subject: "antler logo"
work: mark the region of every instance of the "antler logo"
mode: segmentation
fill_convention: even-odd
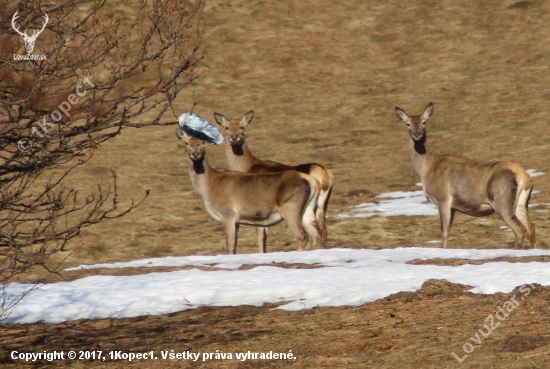
[[[32,35],[30,36],[27,35],[27,30],[24,32],[20,32],[18,27],[16,26],[15,22],[18,17],[18,12],[16,11],[12,18],[12,22],[11,23],[14,30],[21,36],[22,36],[25,43],[25,47],[27,55],[31,55],[34,49],[35,44],[36,40],[40,34],[45,28],[47,24],[49,19],[47,14],[44,15],[45,21],[40,31],[34,30]]]

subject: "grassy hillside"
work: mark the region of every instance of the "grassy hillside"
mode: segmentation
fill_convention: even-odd
[[[388,191],[419,189],[408,158],[408,136],[405,125],[393,114],[395,105],[417,115],[433,100],[436,110],[428,125],[428,149],[484,161],[499,159],[515,161],[528,168],[549,172],[550,58],[550,3],[546,1],[484,0],[294,1],[210,0],[204,13],[209,37],[203,49],[202,77],[182,94],[174,108],[176,115],[190,110],[196,100],[195,112],[214,123],[214,111],[236,119],[253,108],[257,114],[247,130],[247,141],[255,156],[291,164],[316,161],[335,171],[336,183],[329,207],[329,216]],[[294,314],[271,311],[267,308],[209,309],[183,313],[174,317],[90,322],[78,327],[71,323],[53,327],[36,327],[36,341],[22,338],[20,343],[40,350],[61,347],[53,332],[63,331],[68,341],[81,349],[96,341],[121,342],[136,349],[133,339],[144,339],[144,347],[204,350],[233,347],[255,350],[272,348],[298,351],[305,358],[298,367],[365,367],[361,362],[378,367],[397,367],[412,359],[412,367],[437,367],[457,365],[449,352],[460,347],[505,297],[470,296],[456,291],[402,300],[379,302],[352,309],[323,309]],[[122,199],[138,198],[149,188],[151,195],[138,210],[123,218],[88,229],[68,248],[75,251],[66,260],[66,266],[158,256],[225,253],[223,227],[206,215],[201,197],[193,190],[187,172],[187,155],[171,127],[126,131],[99,150],[86,168],[79,172],[73,183],[85,191],[116,167]],[[439,216],[328,220],[328,246],[374,248],[410,245],[429,246],[426,241],[440,239]],[[495,366],[514,367],[542,367],[547,357],[535,351],[550,341],[527,309],[519,320],[491,337],[495,341],[475,351],[465,364],[469,367]],[[458,214],[450,234],[450,248],[500,248],[513,246],[513,234],[499,229],[505,223],[495,214],[485,221]],[[550,207],[540,206],[530,210],[540,247],[547,248],[550,240]],[[291,234],[283,223],[269,230],[268,252],[297,249]],[[533,203],[550,203],[550,174],[534,178]],[[238,253],[256,252],[255,235],[251,228],[241,227]],[[208,159],[216,168],[226,168],[224,147],[208,146]],[[407,331],[399,333],[394,311],[405,308],[404,322],[412,322]],[[542,315],[548,291],[530,301]],[[80,339],[81,329],[90,329],[91,340]],[[445,338],[435,334],[438,326],[446,326]],[[248,361],[238,367],[264,367]],[[519,360],[521,351],[536,353]],[[284,363],[273,362],[273,367],[287,367]]]

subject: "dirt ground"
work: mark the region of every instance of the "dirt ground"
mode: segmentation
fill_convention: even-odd
[[[370,200],[382,192],[418,190],[409,160],[407,128],[394,115],[395,106],[417,115],[433,100],[436,110],[428,125],[428,146],[432,151],[465,156],[479,161],[508,160],[549,173],[550,53],[549,1],[483,0],[296,1],[210,0],[204,13],[208,36],[203,49],[202,77],[182,94],[174,108],[177,115],[190,110],[196,100],[195,112],[214,123],[214,111],[235,119],[253,108],[256,117],[247,130],[247,141],[255,156],[291,164],[318,162],[334,171],[337,180],[329,206],[328,247],[380,248],[403,246],[437,247],[425,241],[440,239],[439,217],[383,217],[335,219],[337,212]],[[103,349],[140,350],[246,351],[293,350],[295,367],[496,367],[549,367],[550,340],[547,331],[550,290],[541,287],[460,365],[450,354],[463,346],[507,295],[478,296],[466,292],[459,286],[436,281],[415,294],[404,294],[358,307],[312,309],[293,314],[264,307],[206,308],[164,316],[16,327],[1,334],[2,347],[21,350]],[[70,184],[84,192],[92,190],[99,179],[108,180],[111,166],[117,170],[122,201],[140,198],[148,188],[152,194],[136,211],[123,218],[91,228],[52,261],[52,265],[66,258],[64,266],[120,261],[162,256],[225,253],[223,227],[206,216],[202,200],[192,187],[187,172],[187,156],[172,127],[126,130],[99,150],[86,168],[79,171]],[[511,248],[514,235],[499,228],[505,223],[495,214],[483,220],[458,214],[451,230],[450,248]],[[538,246],[547,249],[550,242],[550,174],[532,179],[537,193],[532,196],[530,215],[536,229]],[[287,367],[291,362],[268,361],[186,363],[161,361],[146,363],[152,367]],[[297,249],[285,224],[269,229],[268,252]],[[256,252],[255,235],[251,228],[241,227],[237,253]],[[224,147],[207,147],[209,162],[217,168],[226,168]],[[71,279],[69,272],[49,279]],[[83,363],[57,362],[77,367]]]
[[[394,106],[399,106],[411,114],[419,114],[431,100],[436,110],[428,125],[428,146],[436,152],[462,155],[479,161],[512,160],[526,167],[550,172],[547,156],[550,146],[549,127],[550,41],[546,41],[550,4],[544,2],[480,1],[359,1],[333,2],[321,1],[258,1],[208,1],[206,12],[208,38],[203,49],[202,75],[196,84],[185,90],[174,107],[176,115],[191,109],[193,97],[198,104],[194,111],[214,123],[213,112],[236,118],[254,108],[256,117],[247,129],[247,141],[256,156],[292,164],[316,161],[335,171],[336,183],[329,207],[329,215],[370,200],[382,192],[417,189],[418,180],[409,163],[407,127],[395,117]],[[100,149],[72,184],[83,191],[92,190],[99,179],[109,180],[109,167],[117,169],[122,200],[139,199],[148,188],[152,194],[138,210],[126,217],[85,230],[83,237],[71,246],[77,251],[67,260],[67,265],[135,259],[152,256],[225,253],[222,224],[208,218],[201,199],[190,184],[186,152],[174,134],[175,127],[156,127],[145,129],[129,129]],[[329,247],[360,247],[431,246],[426,241],[440,239],[439,218],[435,217],[414,217],[329,219]],[[497,214],[485,220],[458,214],[451,230],[450,247],[502,248],[512,246],[513,235],[498,228],[504,224]],[[269,229],[268,251],[296,250],[296,243],[283,223]],[[548,205],[533,207],[530,215],[537,231],[538,245],[548,247],[550,217]],[[531,203],[550,204],[550,182],[547,175],[534,178],[534,189],[542,191],[532,196]],[[241,227],[238,253],[256,252],[254,229]],[[226,168],[224,147],[208,146],[207,155],[213,167]]]
[[[0,336],[0,345],[4,348],[0,361],[7,368],[21,367],[24,363],[9,359],[9,352],[76,351],[101,351],[106,360],[67,360],[50,363],[43,360],[30,366],[110,367],[191,368],[398,368],[452,368],[456,367],[477,368],[544,368],[550,366],[550,336],[548,332],[550,289],[536,285],[529,295],[501,322],[494,316],[500,307],[514,295],[522,295],[518,289],[510,293],[484,296],[464,292],[468,287],[431,279],[417,292],[404,292],[358,307],[321,308],[291,312],[273,310],[274,305],[259,307],[214,308],[206,307],[168,315],[147,316],[130,319],[108,319],[89,321],[74,321],[63,324],[37,324],[11,329]],[[275,352],[287,354],[291,351],[296,360],[237,360],[234,353],[256,353]],[[142,353],[154,352],[158,360],[129,361],[110,361],[110,351]],[[162,351],[201,353],[196,363],[190,360],[162,360]],[[202,354],[215,352],[233,353],[233,360],[202,360]],[[485,322],[496,328],[485,338],[479,332]],[[472,343],[473,351],[464,358],[463,345]],[[461,364],[452,356],[453,352],[462,360]],[[492,314],[494,321],[485,320]],[[479,337],[481,344],[473,343]]]

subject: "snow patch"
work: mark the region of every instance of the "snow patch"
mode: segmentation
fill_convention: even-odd
[[[536,177],[541,176],[547,174],[544,172],[539,172],[535,169],[527,169],[526,172],[532,177]]]
[[[351,218],[349,217],[363,218],[375,216],[384,216],[388,217],[395,216],[419,216],[438,215],[437,207],[427,201],[423,191],[413,191],[409,192],[399,191],[380,194],[375,197],[383,199],[387,198],[391,200],[382,200],[378,203],[364,203],[350,208],[352,209],[345,213],[341,213],[333,217],[336,218]]]
[[[164,314],[205,306],[229,306],[248,305],[259,306],[267,302],[273,303],[287,301],[280,309],[297,310],[319,306],[355,306],[380,299],[401,291],[417,291],[427,279],[445,279],[451,282],[473,286],[472,292],[479,293],[511,292],[517,286],[530,283],[550,285],[550,269],[547,263],[534,262],[526,263],[493,262],[480,265],[463,265],[455,267],[430,265],[410,265],[405,262],[415,259],[450,258],[472,259],[476,260],[509,256],[550,255],[550,250],[520,250],[498,249],[489,250],[424,248],[413,247],[381,250],[336,249],[260,254],[173,257],[139,260],[130,262],[76,267],[70,270],[106,268],[206,265],[235,269],[245,264],[267,264],[273,262],[316,264],[322,267],[314,269],[282,268],[270,266],[260,266],[246,270],[219,270],[207,271],[194,269],[129,276],[91,276],[72,281],[40,285],[26,296],[12,311],[4,323],[32,323],[40,321],[55,323],[79,319],[122,318],[151,314]],[[11,301],[33,287],[31,284],[9,284],[5,289],[7,300]]]

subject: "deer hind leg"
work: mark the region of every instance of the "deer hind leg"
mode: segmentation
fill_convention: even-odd
[[[324,247],[323,237],[323,233],[322,228],[320,228],[317,222],[315,211],[317,204],[315,199],[311,199],[307,205],[302,216],[302,223],[305,229],[308,234],[312,239],[311,249],[316,249],[318,245]]]
[[[491,205],[495,211],[499,214],[505,223],[513,230],[515,237],[515,249],[520,248],[527,228],[522,223],[518,215],[517,209],[525,207],[527,199],[522,193],[522,183],[518,185],[518,181],[513,172],[509,171],[496,180],[490,183],[488,195],[492,201]]]
[[[522,208],[520,209],[516,209],[516,213],[515,216],[521,223],[524,228],[524,229],[527,234],[531,248],[535,249],[536,247],[536,243],[535,230],[534,226],[531,222],[527,213],[527,208]]]
[[[531,186],[529,189],[521,191],[518,200],[515,211],[516,218],[520,221],[524,228],[527,234],[530,244],[531,248],[536,248],[535,229],[529,218],[528,213],[528,204],[530,197],[531,190]]]
[[[304,207],[303,204],[285,204],[281,206],[280,211],[282,216],[286,221],[298,244],[298,250],[300,251],[304,250],[309,240],[308,234],[305,229],[302,220],[302,211]]]
[[[315,216],[317,225],[321,232],[321,238],[319,242],[322,248],[326,243],[328,231],[326,225],[326,215],[328,207],[328,204],[334,183],[334,174],[329,170],[317,165],[314,165],[308,174],[318,182],[315,185],[318,196],[316,202]]]
[[[300,251],[304,250],[306,246],[309,239],[308,235],[302,223],[301,214],[295,214],[289,215],[285,218],[287,221],[289,228],[293,233],[298,244],[298,250]]]
[[[266,253],[267,230],[267,228],[265,227],[256,227],[256,233],[258,242],[259,250],[260,253]]]
[[[237,245],[238,237],[239,224],[236,223],[234,218],[229,220],[222,221],[224,228],[226,236],[226,249],[228,254],[236,254],[236,249]]]
[[[493,207],[507,225],[513,230],[515,237],[515,244],[514,249],[520,248],[526,231],[526,229],[515,213],[514,210],[514,204],[510,203],[510,198],[508,195],[508,199],[502,198],[495,200]]]
[[[323,247],[325,246],[323,236],[327,229],[320,228],[318,222],[319,201],[320,193],[322,192],[320,183],[312,178],[310,181],[310,193],[302,214],[302,223],[307,233],[312,239],[312,244],[311,249],[316,249],[319,244]],[[324,212],[321,213],[323,225],[324,228],[324,221],[325,217]]]
[[[505,223],[513,230],[515,237],[515,244],[514,249],[521,248],[526,229],[516,216],[510,212],[502,212],[500,214]]]
[[[320,228],[321,236],[320,243],[323,248],[326,240],[327,232],[325,218],[326,217],[324,209],[325,202],[327,194],[327,191],[321,191],[321,192],[318,198],[315,213],[315,217],[319,230]]]
[[[328,203],[331,195],[332,189],[332,182],[329,188],[320,192],[317,203],[316,216],[317,223],[319,228],[321,232],[321,242],[320,240],[321,247],[324,247],[326,243],[328,235],[326,224],[326,215],[328,207]]]
[[[447,248],[448,244],[448,239],[451,226],[454,219],[455,210],[451,208],[451,203],[450,201],[437,204],[440,217],[441,228],[442,240],[443,240],[442,245],[443,248]]]

